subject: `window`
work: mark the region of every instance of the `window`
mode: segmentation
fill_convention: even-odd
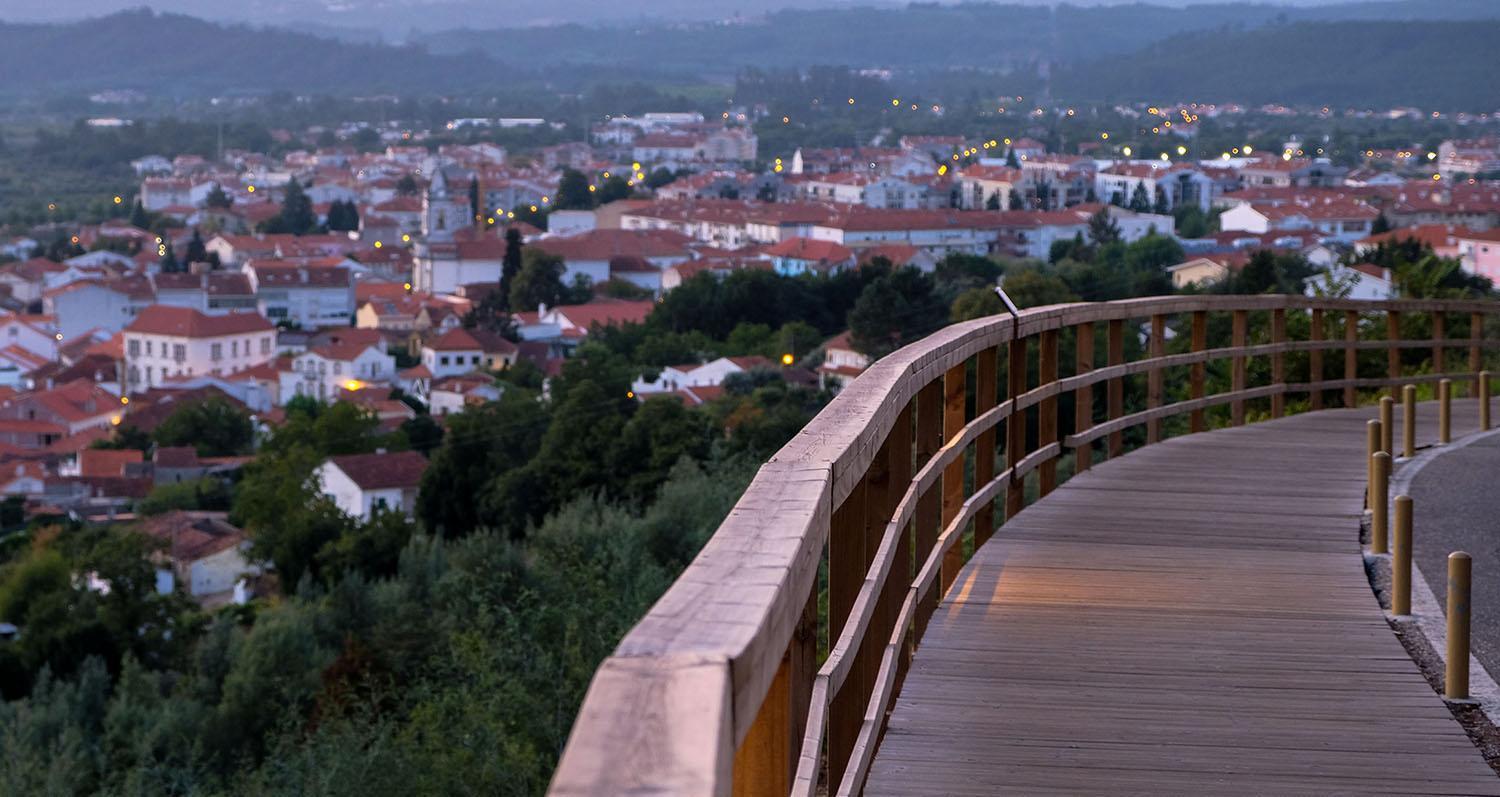
[[[236,340],[231,342],[231,356],[235,358],[239,357],[239,341]]]
[[[271,350],[271,338],[267,336],[261,339],[261,354],[269,354]]]
[[[333,374],[337,376],[341,375],[342,369],[342,363],[338,361],[333,362]]]
[[[177,362],[183,362],[185,359],[186,348],[185,344],[173,344],[173,359]]]
[[[318,374],[325,374],[327,369],[327,365],[326,361],[318,361]]]
[[[449,357],[446,355],[444,355],[439,358],[440,364],[445,366],[449,364]]]
[[[145,342],[145,352],[147,357],[152,356],[153,352],[152,350],[153,348],[152,341],[148,338]]]
[[[218,361],[222,358],[222,343],[213,343],[211,346],[211,360]]]
[[[132,358],[136,358],[140,356],[140,341],[137,339],[132,339],[127,342],[128,355]]]
[[[11,337],[18,337],[18,329],[14,326],[10,326],[8,329],[8,335]]]

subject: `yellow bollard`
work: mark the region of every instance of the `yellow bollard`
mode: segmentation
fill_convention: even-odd
[[[1384,396],[1380,398],[1379,409],[1379,416],[1382,428],[1382,433],[1380,450],[1390,454],[1394,454],[1393,443],[1393,433],[1394,429],[1393,416],[1394,398],[1390,396]]]
[[[1392,586],[1391,611],[1394,615],[1403,616],[1411,614],[1412,541],[1411,542],[1413,500],[1410,496],[1402,495],[1394,499],[1393,537]]]
[[[1388,453],[1381,451],[1372,456],[1372,471],[1373,477],[1370,501],[1371,507],[1371,554],[1388,554],[1388,488],[1391,469],[1391,458]]]
[[[1445,698],[1451,700],[1466,700],[1469,696],[1470,614],[1471,559],[1467,552],[1452,552],[1448,558],[1447,604],[1447,646],[1445,684]]]
[[[1408,385],[1403,387],[1403,457],[1410,459],[1415,455],[1416,403],[1416,386]]]
[[[1374,454],[1378,452],[1381,438],[1380,421],[1371,419],[1367,423],[1367,452],[1366,456],[1367,472],[1367,492],[1365,508],[1371,509],[1370,498],[1373,494],[1374,474]]]
[[[1479,375],[1479,384],[1478,388],[1480,431],[1486,431],[1490,429],[1490,380],[1491,376],[1489,371],[1481,371]]]
[[[1438,389],[1439,407],[1439,443],[1444,444],[1451,443],[1451,407],[1452,385],[1450,379],[1442,379],[1439,383]]]

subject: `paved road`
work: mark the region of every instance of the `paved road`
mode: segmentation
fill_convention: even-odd
[[[1500,681],[1500,437],[1492,437],[1446,453],[1429,462],[1413,479],[1408,493],[1414,498],[1413,551],[1415,563],[1440,602],[1445,601],[1447,557],[1451,551],[1464,550],[1473,557],[1472,604],[1472,651],[1492,676]]]

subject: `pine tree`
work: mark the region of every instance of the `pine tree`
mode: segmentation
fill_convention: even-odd
[[[519,229],[513,226],[505,232],[506,249],[503,257],[502,272],[499,288],[499,300],[502,304],[502,309],[509,309],[509,297],[516,275],[520,272],[522,264],[523,247],[521,234]]]
[[[579,171],[569,168],[563,171],[559,184],[555,206],[562,210],[584,210],[591,209],[594,205],[594,192],[589,191],[590,185],[587,177]]]
[[[1121,241],[1121,235],[1118,225],[1110,215],[1107,208],[1102,208],[1089,218],[1089,238],[1096,246]]]
[[[225,192],[219,184],[215,183],[205,200],[205,205],[210,208],[221,209],[227,209],[231,207],[233,203],[233,199]]]
[[[1013,189],[1009,193],[1008,208],[1011,210],[1023,210],[1025,206],[1021,193],[1017,190]]]
[[[1372,223],[1371,230],[1372,235],[1388,232],[1393,228],[1387,216],[1381,211]]]
[[[1006,166],[1015,169],[1020,169],[1020,163],[1013,147],[1008,150],[1006,160]]]
[[[179,265],[174,255],[173,246],[170,241],[166,241],[163,246],[163,250],[158,262],[158,268],[163,273],[173,273],[180,270]]]
[[[195,228],[187,248],[183,262],[187,264],[203,262],[207,262],[208,258],[207,250],[199,230]]]
[[[271,232],[288,233],[295,235],[302,235],[313,231],[317,226],[317,218],[311,201],[298,181],[294,177],[287,185],[283,204],[277,217],[274,217]]]
[[[151,224],[151,220],[140,199],[136,199],[132,207],[131,213],[129,221],[130,225],[139,229],[146,230],[150,228]]]
[[[468,191],[471,215],[476,224],[479,222],[483,215],[484,209],[481,204],[480,189],[479,183],[476,176],[471,179]]]
[[[1145,213],[1151,211],[1151,201],[1143,182],[1137,184],[1132,194],[1128,207],[1131,210],[1136,212]]]
[[[1165,191],[1158,185],[1155,191],[1155,199],[1153,212],[1159,215],[1169,215],[1171,212],[1171,207]]]
[[[990,195],[990,196],[986,202],[986,210],[1000,210],[1000,201],[999,192]]]

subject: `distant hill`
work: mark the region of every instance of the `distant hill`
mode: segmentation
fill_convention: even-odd
[[[1073,100],[1182,100],[1255,103],[1282,102],[1377,108],[1406,104],[1422,107],[1490,111],[1500,108],[1500,59],[1493,48],[1500,34],[1500,22],[1359,22],[1276,25],[1249,31],[1202,31],[1176,35],[1130,55],[1108,57],[1058,71],[1054,76],[1053,94]]]

